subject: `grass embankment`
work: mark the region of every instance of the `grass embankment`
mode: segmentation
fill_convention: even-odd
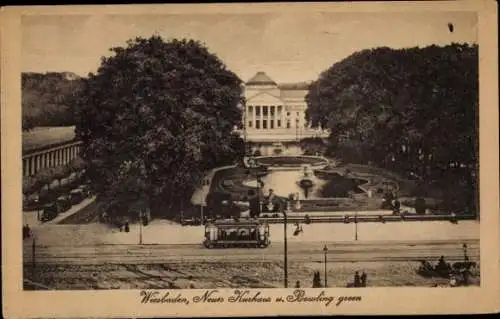
[[[75,139],[75,135],[74,126],[65,126],[61,127],[39,127],[27,132],[23,132],[22,138],[22,142],[23,152],[29,151],[35,149],[44,147],[49,145],[61,143],[70,141]]]

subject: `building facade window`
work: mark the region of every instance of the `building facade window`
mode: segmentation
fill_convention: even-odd
[[[281,120],[277,120],[277,127],[280,128],[281,128]]]
[[[287,112],[287,116],[290,116],[290,112]]]
[[[274,129],[274,120],[271,120],[270,123],[270,128],[273,129]]]
[[[260,120],[256,120],[255,123],[255,127],[256,129],[260,129]]]
[[[256,116],[260,116],[260,106],[255,106],[255,112]]]
[[[287,128],[290,129],[291,128],[291,124],[289,120],[287,122]]]
[[[270,112],[271,116],[274,116],[275,114],[275,106],[271,106],[270,108]]]
[[[251,128],[252,126],[252,122],[250,119],[248,122],[248,127]]]
[[[263,106],[262,109],[263,116],[267,116],[268,114],[268,108],[267,106]]]
[[[250,112],[250,115],[253,111],[253,106],[248,106],[247,110],[249,114]]]
[[[263,129],[267,129],[267,120],[262,120],[262,127]]]

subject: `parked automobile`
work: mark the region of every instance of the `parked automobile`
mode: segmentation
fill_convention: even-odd
[[[57,203],[52,203],[44,205],[43,210],[41,217],[41,221],[44,222],[49,221],[55,218],[59,213],[59,207]]]
[[[71,206],[70,196],[66,196],[62,195],[64,196],[59,196],[56,201],[56,202],[59,207],[59,212],[64,212],[70,209],[72,205]]]
[[[181,225],[186,226],[188,225],[193,226],[197,226],[202,224],[201,221],[201,219],[197,217],[193,218],[183,218],[181,221]]]
[[[90,197],[92,193],[91,194],[91,190],[89,186],[90,185],[84,184],[82,185],[80,185],[77,189],[81,190],[84,197],[85,198]]]
[[[70,191],[70,203],[71,205],[75,205],[78,204],[84,200],[86,196],[85,195],[82,189],[77,188]]]

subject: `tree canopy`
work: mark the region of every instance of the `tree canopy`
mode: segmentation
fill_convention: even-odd
[[[190,196],[194,187],[200,185],[205,170],[227,163],[231,163],[244,153],[244,143],[238,135],[233,134],[233,127],[241,124],[241,106],[242,101],[241,80],[225,66],[221,60],[200,43],[192,40],[172,40],[168,42],[157,36],[127,41],[127,46],[112,48],[113,56],[103,58],[97,74],[90,74],[84,85],[78,108],[76,134],[83,142],[82,158],[89,164],[87,171],[98,193],[120,200],[127,200],[140,197],[148,197],[153,213],[164,214],[160,210]]]
[[[22,126],[23,130],[29,130],[36,126],[66,126],[75,124],[74,115],[75,99],[82,85],[81,78],[72,73],[64,72],[49,72],[44,74],[40,73],[22,73]]]
[[[407,172],[412,172],[424,179],[437,178],[438,174],[446,174],[452,171],[455,177],[459,175],[472,190],[476,189],[476,174],[478,159],[478,45],[453,44],[442,47],[434,45],[422,48],[394,49],[384,47],[357,52],[326,69],[311,86],[306,97],[308,105],[306,115],[313,127],[323,127],[331,130],[329,145],[332,152],[350,162],[369,162]]]

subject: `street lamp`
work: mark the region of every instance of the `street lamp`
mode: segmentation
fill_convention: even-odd
[[[37,220],[40,221],[40,208],[39,195],[37,195],[34,199],[35,205],[36,203],[37,215]]]
[[[328,249],[326,245],[325,245],[323,249],[324,255],[324,273],[325,289],[327,286],[327,257]]]
[[[142,210],[139,210],[139,245],[141,245],[143,244],[143,240],[142,229],[143,219]]]
[[[290,209],[290,201],[286,201],[286,207],[283,211],[284,221],[284,287],[288,289],[288,261],[287,234],[287,213]]]
[[[464,256],[464,261],[468,261],[469,259],[469,258],[467,254],[467,245],[465,242],[462,247],[463,248]]]
[[[355,212],[355,217],[354,221],[355,227],[355,241],[359,240],[358,239],[358,223],[357,212]]]
[[[36,238],[34,234],[33,233],[32,250],[32,281],[35,282],[36,280],[35,276],[36,272],[35,270],[36,268],[36,252],[35,254],[36,248]]]

